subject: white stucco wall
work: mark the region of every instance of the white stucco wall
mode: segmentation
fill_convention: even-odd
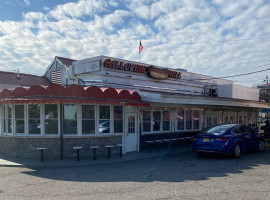
[[[218,95],[219,97],[232,98],[250,100],[259,101],[259,89],[255,88],[253,88],[237,85],[230,84],[228,85],[218,85]]]

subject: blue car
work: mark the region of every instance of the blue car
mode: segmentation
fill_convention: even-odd
[[[201,133],[195,136],[192,142],[192,148],[193,152],[195,152],[199,155],[211,154],[211,153],[227,155],[231,155],[238,158],[242,152],[257,151],[264,151],[265,147],[265,143],[264,138],[261,134],[259,134],[251,128],[247,126],[243,125],[235,124],[223,124],[221,125],[217,125],[206,129]]]

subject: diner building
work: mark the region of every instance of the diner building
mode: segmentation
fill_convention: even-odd
[[[27,158],[39,157],[39,152],[35,149],[42,146],[46,147],[45,155],[49,158],[74,158],[73,146],[82,146],[81,155],[85,157],[91,156],[90,145],[98,145],[97,155],[104,156],[108,153],[105,145],[113,145],[112,154],[120,153],[117,144],[123,144],[123,154],[142,150],[146,140],[150,138],[155,142],[155,138],[161,139],[176,139],[180,137],[193,136],[206,127],[221,123],[237,123],[244,124],[257,128],[258,110],[269,105],[259,101],[259,89],[235,85],[232,81],[189,72],[183,69],[156,66],[132,61],[102,56],[81,60],[75,60],[56,56],[49,65],[43,77],[49,80],[50,84],[46,85],[38,84],[34,86],[20,86],[10,89],[3,89],[0,93],[0,155]]]

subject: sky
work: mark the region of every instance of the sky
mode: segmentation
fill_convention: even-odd
[[[192,72],[217,77],[226,77],[238,84],[252,87],[264,83],[265,77],[269,76],[270,60],[270,0],[199,0],[73,0],[0,0],[0,71],[14,71],[18,69],[22,72],[40,75],[44,75],[45,71],[56,55],[77,60],[103,55],[170,68],[182,68]],[[138,50],[140,39],[144,48],[139,56]],[[246,74],[241,76],[234,75]]]

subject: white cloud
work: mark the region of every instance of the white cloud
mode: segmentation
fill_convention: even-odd
[[[30,0],[24,0],[24,2],[26,6],[30,6],[31,4]]]
[[[50,11],[50,15],[54,18],[58,20],[65,19],[70,17],[74,18],[78,18],[84,15],[92,16],[96,14],[96,12],[99,12],[104,10],[107,5],[107,4],[105,1],[101,0],[81,0],[77,3],[73,3],[73,2],[62,5],[57,6],[54,10]]]
[[[259,70],[267,67],[258,67],[269,62],[269,52],[270,38],[266,38],[270,32],[270,4],[260,0],[251,3],[243,0],[235,1],[223,1],[219,0],[207,1],[185,0],[181,1],[169,0],[128,0],[124,1],[108,0],[79,0],[79,1],[60,5],[50,10],[46,6],[42,12],[28,12],[23,15],[22,21],[0,21],[0,70],[11,70],[19,68],[23,71],[42,74],[55,55],[77,59],[81,59],[99,55],[105,55],[138,61],[138,49],[139,39],[143,41],[144,49],[141,55],[141,62],[167,67],[180,68],[185,68],[189,71],[215,76],[225,76]],[[239,83],[252,85],[265,77],[266,73],[260,73],[252,75],[235,78]],[[240,40],[246,38],[251,38],[251,40]],[[226,42],[216,42],[230,40]]]

